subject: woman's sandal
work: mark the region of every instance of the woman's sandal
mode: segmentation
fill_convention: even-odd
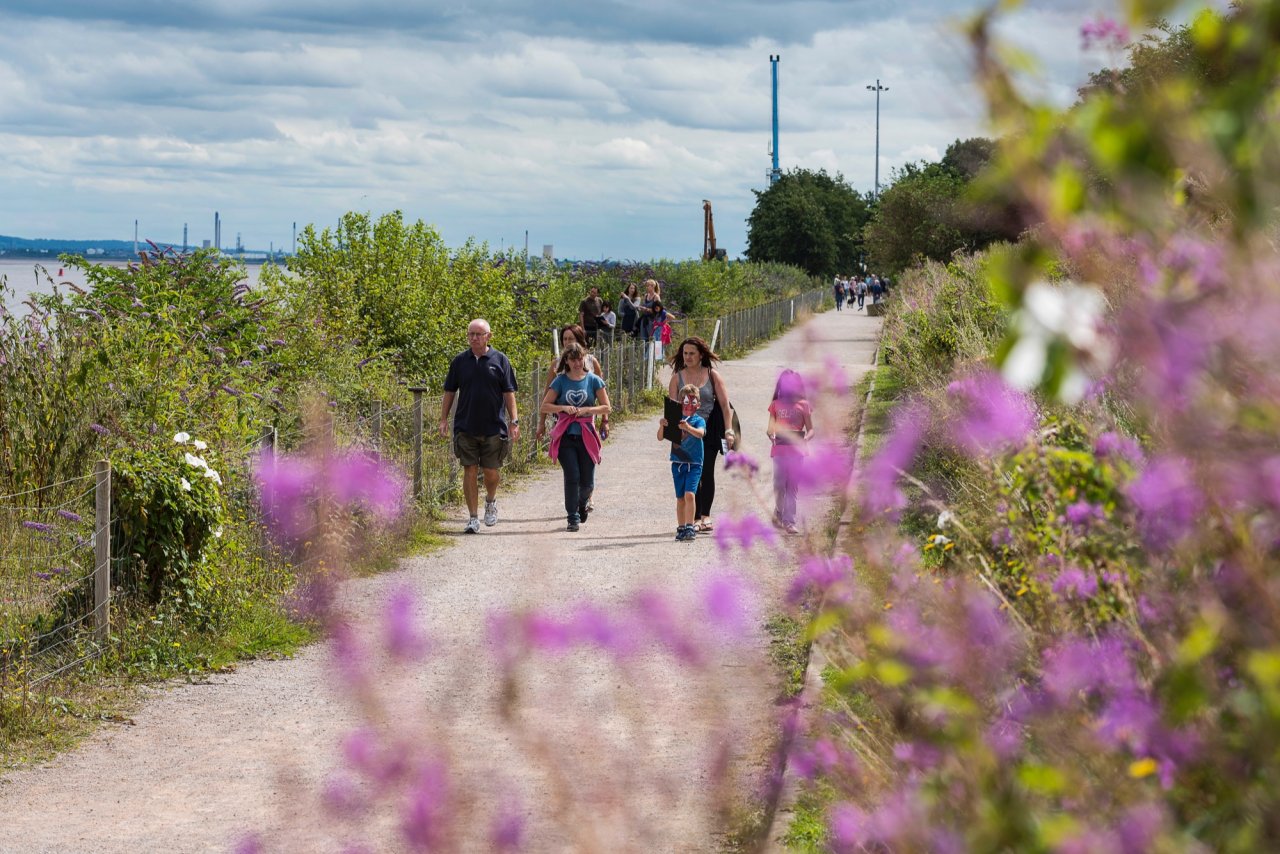
[[[696,528],[698,532],[705,533],[713,532],[713,523],[708,519],[704,519],[696,522]]]

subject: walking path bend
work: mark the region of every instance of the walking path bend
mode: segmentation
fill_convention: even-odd
[[[776,731],[778,676],[767,658],[769,637],[760,624],[784,597],[793,564],[762,553],[721,557],[709,536],[691,544],[673,542],[674,502],[665,448],[654,439],[655,418],[620,425],[605,447],[594,512],[578,534],[565,533],[560,471],[549,469],[499,493],[500,523],[434,554],[406,559],[396,571],[346,583],[342,599],[357,626],[375,627],[388,592],[407,585],[417,595],[417,618],[432,640],[433,654],[413,671],[379,670],[390,722],[417,736],[434,738],[447,747],[473,836],[457,838],[449,848],[485,850],[488,815],[506,803],[525,819],[525,851],[714,851],[720,826],[713,767],[727,754],[739,796],[757,778]],[[328,643],[321,643],[288,660],[252,662],[198,684],[173,683],[152,691],[129,726],[106,725],[79,748],[40,767],[13,772],[0,782],[0,853],[230,851],[245,831],[258,830],[280,842],[267,850],[339,851],[344,837],[315,817],[315,793],[339,761],[337,744],[361,719],[336,688]],[[524,671],[516,714],[504,721],[499,710],[500,678],[484,638],[490,613],[505,608],[555,609],[587,599],[618,604],[640,589],[656,589],[680,601],[694,601],[714,565],[741,569],[756,586],[760,610],[745,643],[727,648],[706,669],[683,668],[659,650],[641,652],[623,668],[588,650],[543,658]],[[816,374],[834,360],[854,382],[869,368],[880,321],[849,310],[818,314],[769,345],[722,367],[744,433],[745,449],[762,462],[756,489],[770,501],[765,414],[780,367]],[[715,518],[724,521],[746,510],[765,511],[745,480],[720,464]],[[852,398],[818,410],[816,427],[829,435],[843,430]],[[394,850],[394,818],[374,818],[371,833],[377,850]],[[811,523],[824,524],[825,507],[801,505]]]

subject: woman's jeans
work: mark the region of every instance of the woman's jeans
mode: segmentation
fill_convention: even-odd
[[[561,437],[558,452],[558,461],[562,467],[564,482],[565,507],[567,515],[570,519],[579,519],[580,509],[585,506],[592,493],[596,465],[586,451],[581,435],[567,433]]]
[[[781,455],[773,458],[773,485],[777,518],[785,526],[796,525],[797,505],[797,479],[795,475],[795,466],[799,463],[795,456]]]

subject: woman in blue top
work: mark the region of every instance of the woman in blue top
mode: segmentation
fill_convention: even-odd
[[[607,416],[611,408],[604,382],[598,375],[586,371],[584,367],[586,352],[581,346],[572,343],[562,351],[557,374],[548,387],[541,406],[541,412],[559,416],[551,437],[550,456],[559,462],[563,472],[567,530],[576,531],[588,515],[587,505],[593,488],[595,467],[600,460],[600,436],[595,427],[595,415]]]

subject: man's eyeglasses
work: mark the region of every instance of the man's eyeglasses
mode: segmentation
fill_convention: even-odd
[[[490,335],[490,332],[470,332],[470,330],[467,334],[469,338],[482,338]]]

